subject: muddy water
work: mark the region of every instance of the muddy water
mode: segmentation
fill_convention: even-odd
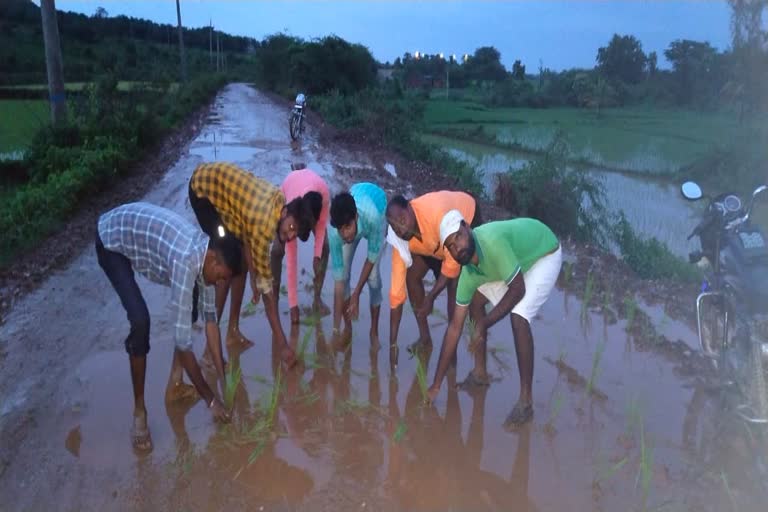
[[[614,213],[622,210],[633,227],[643,236],[656,238],[667,245],[675,254],[687,258],[688,253],[697,248],[697,241],[687,241],[687,236],[698,222],[697,211],[693,205],[682,198],[677,185],[636,174],[610,172],[598,169],[589,169],[588,172],[603,183],[608,209]],[[430,140],[446,147],[449,153],[483,172],[483,182],[490,195],[496,184],[495,175],[522,168],[530,158],[515,152],[493,149],[480,145],[437,136],[430,136]]]
[[[167,289],[140,280],[153,318],[152,350],[148,360],[147,403],[155,451],[138,458],[129,446],[131,391],[126,357],[120,345],[128,327],[119,304],[89,250],[68,269],[54,277],[13,311],[0,333],[10,349],[0,376],[3,405],[0,429],[25,431],[9,462],[0,475],[0,508],[14,510],[634,510],[662,507],[669,510],[764,510],[764,500],[754,476],[753,451],[740,425],[720,420],[716,396],[681,371],[683,363],[626,336],[624,321],[610,324],[602,315],[582,309],[580,299],[556,290],[535,321],[536,357],[533,424],[511,434],[500,428],[519,391],[510,324],[505,320],[491,330],[489,368],[497,379],[487,391],[457,392],[450,384],[470,371],[470,359],[461,345],[458,370],[444,385],[435,407],[423,406],[414,360],[403,348],[416,337],[412,313],[403,315],[400,366],[390,375],[387,350],[370,351],[366,291],[361,301],[361,315],[349,347],[330,339],[330,318],[289,331],[292,344],[305,348],[306,366],[284,373],[271,357],[269,329],[261,307],[241,320],[242,331],[256,340],[256,347],[227,356],[243,370],[234,399],[234,422],[229,427],[213,424],[203,402],[166,407],[162,399],[172,352],[172,330]],[[212,133],[217,132],[217,158],[233,158],[278,184],[291,161],[300,158],[325,174],[336,164],[351,165],[343,158],[321,152],[310,136],[299,147],[288,147],[285,113],[245,86],[230,86],[218,99],[214,117],[206,129],[147,199],[173,208],[193,218],[185,199],[187,178],[205,151],[213,151]],[[274,388],[278,388],[273,425],[253,434],[267,413]],[[308,306],[311,272],[300,275],[300,304]],[[446,325],[438,315],[432,315],[432,334],[438,347]],[[693,342],[693,332],[675,323],[665,333]],[[311,243],[300,245],[301,267],[311,268]],[[380,325],[380,339],[388,340],[386,302]],[[436,364],[437,350],[424,359],[430,378]],[[281,298],[283,325],[288,329],[286,297]],[[332,303],[330,277],[325,284],[325,302]],[[200,355],[205,340],[198,331],[195,349]],[[389,274],[389,252],[381,268],[386,281]],[[351,155],[355,162],[366,161],[365,155]],[[359,271],[362,257],[358,255],[353,274]],[[444,296],[435,306],[444,312]],[[246,155],[240,146],[255,148]]]

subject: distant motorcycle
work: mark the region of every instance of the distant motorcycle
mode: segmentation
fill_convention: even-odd
[[[305,94],[301,93],[297,95],[291,114],[289,121],[289,130],[291,138],[295,141],[300,137],[304,130],[304,126],[303,123],[305,115],[304,110],[306,102]]]
[[[768,321],[768,251],[764,235],[750,220],[756,198],[768,188],[765,184],[754,190],[749,205],[745,208],[740,198],[734,193],[724,193],[713,197],[705,196],[697,183],[687,182],[680,187],[684,198],[693,201],[705,198],[710,200],[699,223],[687,239],[698,236],[702,249],[689,254],[690,262],[706,269],[701,291],[696,300],[698,335],[702,352],[710,358],[725,383],[735,386],[744,400],[736,409],[737,413],[750,423],[768,424],[768,391],[766,387],[768,360],[768,342],[765,332]]]

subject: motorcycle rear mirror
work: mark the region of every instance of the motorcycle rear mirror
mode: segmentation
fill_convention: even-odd
[[[768,186],[763,185],[756,188],[753,192],[752,196],[747,212],[747,220],[751,215],[751,213],[758,195],[767,190],[768,190]]]
[[[702,198],[703,194],[701,189],[697,183],[689,181],[682,184],[681,189],[682,195],[687,199],[693,201],[697,200]]]

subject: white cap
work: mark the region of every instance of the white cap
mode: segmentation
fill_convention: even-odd
[[[459,230],[461,223],[464,219],[459,211],[454,209],[447,212],[442,219],[440,225],[440,237],[441,245],[444,245],[447,237],[455,233]]]

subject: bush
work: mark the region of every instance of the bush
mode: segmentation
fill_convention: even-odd
[[[553,141],[544,153],[519,170],[512,170],[504,174],[499,175],[495,195],[496,203],[508,209],[515,216],[532,217],[541,220],[560,236],[571,237],[579,241],[595,243],[606,248],[609,234],[605,226],[607,216],[602,183],[580,167],[572,168],[567,167],[568,147],[562,134],[557,134]]]
[[[672,279],[695,280],[699,275],[695,267],[671,253],[665,245],[654,238],[644,239],[639,237],[634,231],[622,212],[614,228],[614,236],[624,260],[642,279]]]
[[[479,195],[483,195],[483,187],[478,174],[466,164],[459,162],[441,150],[424,143],[417,135],[421,126],[425,104],[425,97],[420,94],[405,94],[395,81],[383,86],[366,89],[353,95],[343,95],[338,91],[334,91],[330,94],[316,97],[312,100],[312,104],[328,123],[344,130],[357,130],[365,140],[375,144],[382,144],[399,152],[407,158],[424,162],[439,168],[448,175],[457,179],[459,186]]]
[[[130,163],[154,146],[169,129],[211,98],[226,80],[222,75],[197,78],[171,92],[148,88],[138,88],[126,93],[118,92],[116,79],[107,77],[90,87],[74,101],[70,124],[60,128],[47,128],[40,131],[34,140],[23,164],[29,171],[30,180],[9,193],[6,200],[0,207],[0,231],[4,232],[0,245],[0,264],[7,264],[16,252],[31,247],[42,237],[54,230],[78,208],[82,200],[99,191],[119,174],[128,171]]]

